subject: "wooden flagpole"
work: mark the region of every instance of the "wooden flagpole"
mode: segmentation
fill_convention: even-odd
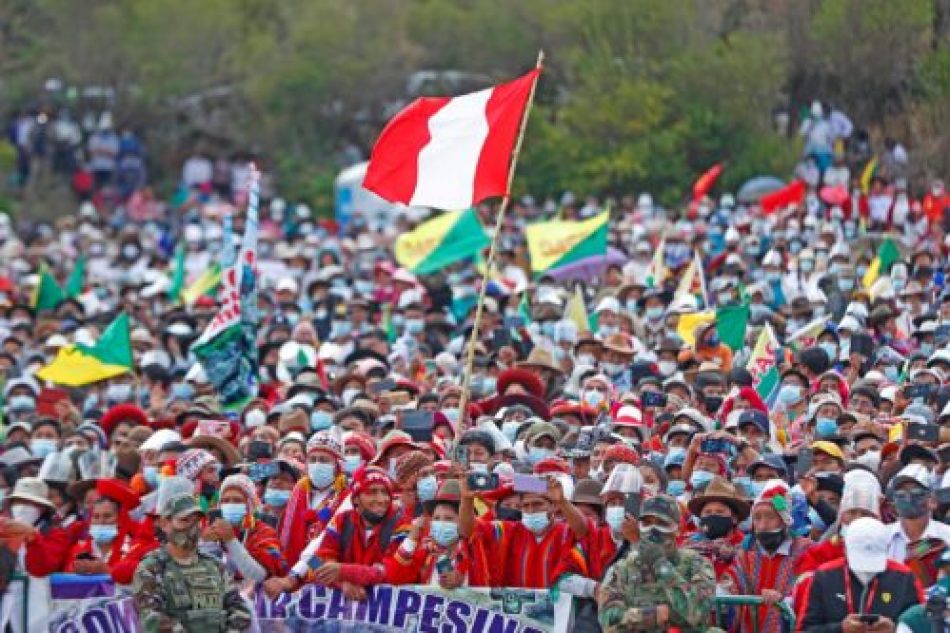
[[[467,410],[470,399],[470,386],[474,361],[475,347],[478,341],[485,297],[490,276],[494,263],[499,236],[507,210],[510,204],[512,184],[528,120],[533,104],[537,83],[540,77],[540,72],[531,87],[520,125],[519,133],[514,147],[508,174],[508,190],[502,200],[497,216],[494,230],[490,244],[489,252],[476,307],[476,311],[466,355],[466,360],[463,375],[462,393],[459,404],[459,418],[464,428],[467,415]],[[535,68],[541,71],[543,64],[544,52],[540,49]]]

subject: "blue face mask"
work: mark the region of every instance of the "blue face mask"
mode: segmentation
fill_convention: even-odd
[[[502,432],[509,441],[513,443],[515,442],[517,432],[521,425],[521,423],[514,421],[507,421],[502,424],[501,429]]]
[[[36,400],[32,396],[26,395],[17,395],[9,398],[7,405],[9,411],[20,413],[29,413],[35,411],[36,407]]]
[[[603,325],[598,328],[598,332],[601,336],[605,338],[619,332],[619,327],[611,325]]]
[[[899,378],[899,372],[897,366],[893,365],[888,365],[884,367],[884,374],[887,380],[891,382],[897,382]]]
[[[332,414],[326,411],[317,409],[312,412],[310,418],[310,423],[312,431],[319,431],[329,429],[332,424]]]
[[[240,524],[243,520],[247,513],[247,506],[243,503],[223,503],[219,505],[222,517],[229,523],[236,525]]]
[[[330,338],[341,338],[349,336],[352,332],[352,324],[347,321],[332,321],[331,328]]]
[[[324,489],[331,485],[335,478],[336,468],[334,464],[320,463],[310,463],[308,466],[308,474],[311,481],[316,488],[320,489]]]
[[[802,388],[797,385],[792,385],[782,385],[777,397],[779,402],[786,406],[790,406],[795,404],[800,401]]]
[[[656,321],[662,318],[664,313],[664,308],[661,306],[655,306],[646,308],[645,313],[646,318],[652,321]]]
[[[402,329],[406,323],[404,315],[396,313],[391,316],[391,324],[397,331]]]
[[[89,534],[95,543],[100,544],[107,544],[113,542],[117,536],[117,526],[110,524],[91,524],[89,527]]]
[[[289,501],[291,495],[291,491],[271,488],[266,488],[263,498],[264,503],[273,507],[284,507]]]
[[[739,488],[743,495],[747,497],[751,496],[750,492],[751,484],[751,479],[747,476],[742,476],[733,478],[733,483]]]
[[[625,512],[623,506],[612,506],[605,509],[605,521],[614,533],[619,533],[625,517]]]
[[[348,474],[354,473],[362,464],[362,459],[360,455],[345,455],[343,459],[343,470]]]
[[[537,513],[522,513],[522,523],[528,530],[535,534],[539,534],[547,528],[550,522],[547,512],[539,512]]]
[[[829,358],[832,364],[838,361],[838,357],[837,346],[832,342],[820,342],[819,346],[826,354]]]
[[[530,447],[527,457],[527,461],[533,465],[544,459],[552,456],[552,451],[548,449],[539,447]]]
[[[694,471],[690,478],[690,483],[694,491],[699,491],[704,489],[712,480],[714,476],[713,474],[706,471]]]
[[[425,321],[422,319],[410,319],[405,322],[405,332],[411,335],[415,335],[419,334],[423,332],[425,328]]]
[[[433,520],[430,524],[429,534],[436,543],[443,547],[447,547],[458,540],[458,527],[456,523],[448,521],[441,521]]]
[[[819,417],[816,422],[816,434],[823,439],[837,435],[838,429],[838,425],[836,419],[824,417]]]
[[[142,471],[143,477],[150,488],[155,489],[157,488],[159,482],[158,473],[158,466],[144,466]]]
[[[637,312],[638,302],[636,299],[627,299],[625,302],[625,308],[630,314]]]
[[[195,393],[194,389],[186,383],[174,383],[171,387],[171,395],[172,399],[186,400],[190,400],[194,397]]]
[[[681,495],[685,492],[686,486],[685,481],[681,480],[669,480],[667,487],[667,493],[672,496],[677,497]]]
[[[838,287],[841,291],[846,292],[850,292],[854,287],[855,283],[854,279],[848,278],[840,278],[838,281]]]
[[[556,333],[556,322],[552,321],[543,321],[540,325],[541,334],[545,337],[554,340]]]
[[[35,457],[44,458],[50,454],[56,452],[57,448],[58,448],[56,440],[36,438],[38,439],[32,439],[30,445],[31,451]]]
[[[756,498],[760,495],[764,488],[766,482],[762,482],[750,481],[748,491],[752,499]]]
[[[417,495],[420,501],[424,502],[434,499],[436,495],[438,487],[438,483],[436,477],[431,475],[418,479],[416,486]]]

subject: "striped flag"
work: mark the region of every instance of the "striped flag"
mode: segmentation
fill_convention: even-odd
[[[770,324],[767,323],[762,329],[746,367],[753,379],[753,386],[762,399],[768,402],[779,386],[780,378],[776,355],[781,350]]]
[[[516,80],[473,93],[456,97],[429,97],[417,99],[395,116],[383,130],[373,149],[363,186],[390,202],[449,210],[469,208],[486,199],[507,194],[510,161],[522,118],[540,71],[536,68]]]
[[[474,211],[469,209],[464,211],[456,211],[445,213],[423,223],[411,232],[400,235],[395,242],[394,250],[397,262],[414,273],[422,275],[435,272],[455,262],[472,257],[489,245],[490,241]]]
[[[537,274],[593,256],[603,256],[607,248],[607,240],[609,212],[605,211],[593,217],[582,221],[556,220],[529,224],[525,231],[532,271]]]

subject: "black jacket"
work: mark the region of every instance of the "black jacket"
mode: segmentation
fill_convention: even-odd
[[[863,606],[862,599],[865,593],[865,587],[849,569],[845,557],[820,566],[812,578],[804,582],[811,582],[804,604],[797,608],[800,618],[797,630],[811,632],[841,632],[841,622],[849,615],[845,586],[846,575],[850,586],[854,613],[860,612]],[[878,575],[870,586],[874,588],[873,598],[866,613],[884,616],[896,623],[900,615],[906,610],[924,601],[923,590],[913,573],[903,564],[888,560],[886,570]]]

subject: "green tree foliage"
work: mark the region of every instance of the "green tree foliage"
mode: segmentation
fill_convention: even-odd
[[[942,12],[943,0],[721,0],[370,0],[352,3],[341,0],[0,0],[0,102],[7,111],[25,102],[24,86],[40,86],[46,77],[59,76],[72,85],[105,85],[116,89],[118,119],[141,122],[156,158],[156,171],[172,179],[181,160],[199,138],[217,152],[251,147],[277,168],[281,188],[327,211],[333,174],[360,152],[365,156],[384,123],[407,98],[407,79],[417,70],[460,70],[476,74],[487,83],[515,76],[531,66],[539,47],[547,52],[546,68],[518,170],[517,189],[537,194],[650,191],[668,205],[683,202],[695,177],[715,162],[726,162],[723,184],[730,187],[759,172],[787,176],[799,149],[794,140],[777,134],[772,128],[772,108],[783,107],[793,112],[818,97],[849,111],[859,124],[884,128],[904,116],[912,122],[898,130],[911,148],[936,161],[936,169],[946,171],[947,151],[938,144],[948,99],[947,15]]]

